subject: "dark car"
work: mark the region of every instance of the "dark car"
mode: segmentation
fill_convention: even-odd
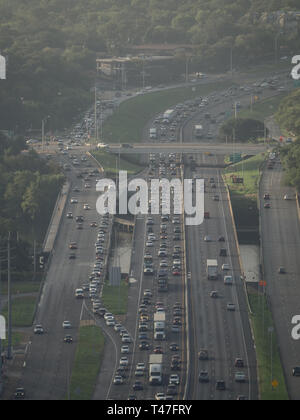
[[[176,385],[172,384],[170,384],[169,386],[168,384],[167,391],[167,395],[173,395],[171,396],[177,395],[178,392],[177,389]]]
[[[216,382],[216,390],[221,391],[225,391],[226,389],[226,385],[225,381],[221,380],[220,380]]]
[[[23,400],[25,397],[25,392],[24,388],[17,388],[15,392],[14,396],[16,400]]]
[[[143,390],[143,385],[141,381],[136,381],[133,385],[133,389],[134,391]]]
[[[68,335],[64,338],[64,342],[68,344],[72,344],[73,343],[73,339],[72,336]]]
[[[220,256],[223,257],[227,257],[227,250],[224,248],[223,247],[220,251]]]
[[[149,343],[145,341],[142,341],[139,345],[139,349],[142,350],[148,350],[150,347]]]
[[[202,383],[208,383],[209,381],[209,373],[206,371],[201,371],[199,375],[199,382]]]
[[[235,361],[235,367],[240,368],[244,368],[244,363],[243,359],[237,358]]]
[[[292,375],[295,377],[300,377],[300,367],[295,367],[294,369],[293,367]]]
[[[170,343],[169,349],[172,351],[178,351],[179,349],[179,347],[177,343],[172,343],[171,345]]]

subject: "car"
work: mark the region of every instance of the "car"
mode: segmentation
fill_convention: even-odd
[[[129,365],[129,361],[127,357],[121,357],[120,360],[119,365],[120,363],[120,367],[121,366],[127,367]]]
[[[119,366],[116,371],[116,376],[121,376],[123,378],[127,377],[126,376],[126,367],[124,366]]]
[[[231,269],[229,264],[225,263],[227,264],[223,264],[222,267],[222,271],[229,271]]]
[[[146,364],[142,362],[138,362],[140,363],[137,363],[136,368],[136,370],[140,370],[145,371],[146,369]]]
[[[122,385],[124,382],[123,378],[121,377],[123,376],[115,376],[114,378],[114,382],[113,380],[114,385]]]
[[[206,349],[200,349],[198,353],[198,356],[199,360],[203,361],[207,361],[209,358],[209,351]]]
[[[286,272],[285,267],[281,267],[283,266],[279,267],[278,272],[280,274],[286,274]]]
[[[233,284],[233,280],[232,276],[225,276],[224,279],[224,285],[231,285]]]
[[[155,394],[155,400],[160,401],[164,401],[166,399],[166,395],[164,393],[160,392],[159,392]]]
[[[142,341],[139,345],[139,349],[142,350],[149,350],[150,346],[148,342],[144,341]]]
[[[143,389],[143,383],[140,381],[135,381],[133,385],[133,390],[136,391],[140,391],[138,390],[142,391]]]
[[[44,333],[45,332],[43,327],[41,326],[43,325],[36,325],[34,328],[34,334],[37,335],[43,335]]]
[[[20,387],[16,389],[14,394],[14,398],[17,400],[23,400],[25,397],[25,389],[21,387]]]
[[[170,350],[173,351],[178,351],[179,349],[179,345],[176,343],[171,343],[169,347]]]
[[[224,236],[220,236],[218,239],[218,242],[225,242],[225,237]]]
[[[122,337],[122,343],[130,343],[132,342],[131,338],[128,334],[124,334]]]
[[[227,310],[233,312],[237,309],[236,308],[235,304],[231,303],[228,303],[227,306]]]
[[[76,259],[76,254],[70,254],[69,256],[69,260],[73,260]]]
[[[78,204],[78,200],[74,198],[71,198],[70,203],[73,204]]]
[[[222,257],[227,257],[227,249],[223,248],[220,250],[220,254],[218,254]]]
[[[167,388],[167,395],[175,396],[178,393],[176,385],[172,384],[169,384]]]
[[[106,320],[111,317],[113,316],[113,314],[109,312],[106,312],[104,315],[104,319]]]
[[[161,346],[156,346],[153,351],[154,354],[163,354],[163,350]]]
[[[169,378],[169,385],[175,384],[173,385],[179,385],[180,383],[180,378],[178,374],[171,374]]]
[[[71,329],[72,327],[72,325],[70,321],[64,321],[62,325],[63,329]]]
[[[66,335],[64,339],[64,342],[68,344],[72,344],[73,343],[73,339],[71,335]]]
[[[300,367],[294,367],[292,371],[292,376],[295,377],[300,377]]]
[[[90,225],[90,227],[97,228],[95,227],[99,227],[98,226],[97,222],[91,222]]]
[[[236,358],[234,366],[238,368],[244,368],[245,364],[244,366],[244,362],[243,359],[240,358]]]
[[[242,383],[246,382],[246,376],[244,372],[238,372],[236,373],[235,374],[235,382]]]
[[[264,206],[265,209],[270,209],[271,208],[271,204],[269,203],[265,203]]]
[[[225,391],[226,389],[226,382],[223,380],[218,380],[216,383],[216,390],[219,391]]]
[[[204,237],[204,242],[212,242],[212,238],[208,235]]]
[[[122,326],[121,324],[115,324],[114,329],[117,333],[118,332],[121,330]],[[97,310],[100,311],[101,311],[101,309]]]
[[[71,242],[69,246],[69,249],[72,250],[77,250],[78,248],[77,243],[75,242]]]
[[[198,379],[200,383],[208,383],[209,381],[209,375],[208,371],[201,371],[199,374],[199,375]]]
[[[73,219],[73,214],[74,213],[68,212],[66,216],[68,219]]]
[[[128,345],[123,345],[121,348],[121,354],[128,354],[130,353],[130,349]]]
[[[219,295],[218,291],[213,291],[210,293],[210,297],[213,299],[217,299],[219,296]]]
[[[287,201],[291,200],[291,197],[287,194],[285,195],[284,196],[284,200]]]
[[[271,198],[269,193],[265,193],[267,194],[264,194],[264,200],[270,200],[270,198]]]

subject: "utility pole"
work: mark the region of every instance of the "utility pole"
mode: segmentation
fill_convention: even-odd
[[[3,367],[2,364],[2,344],[1,335],[0,337],[0,397],[1,397],[3,390],[2,369]],[[0,315],[2,310],[1,303],[1,294],[2,270],[2,261],[0,257]]]
[[[95,84],[95,133],[96,143],[98,143],[98,124],[97,107],[97,87]]]
[[[36,240],[34,240],[34,247],[33,252],[34,250],[34,257],[33,255],[34,261],[33,260],[34,269],[34,282],[36,278],[37,265],[36,264]]]
[[[7,358],[9,361],[12,357],[12,304],[11,293],[12,295],[11,286],[11,257],[10,238],[11,234],[9,231],[8,242],[7,255],[8,259],[7,263],[8,273],[8,343],[7,354]]]

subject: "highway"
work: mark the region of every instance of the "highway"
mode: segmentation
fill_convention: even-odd
[[[274,319],[279,348],[289,395],[292,400],[300,400],[300,385],[299,378],[292,377],[292,369],[300,364],[300,341],[295,341],[291,335],[293,326],[291,322],[294,315],[299,315],[300,289],[299,285],[300,277],[299,245],[300,229],[294,189],[284,186],[283,181],[284,175],[280,163],[277,162],[273,170],[265,169],[260,187],[261,237],[263,262],[264,266],[264,276],[267,283],[266,291]],[[270,209],[264,209],[265,200],[263,196],[270,193]],[[285,267],[286,274],[278,274],[279,267]],[[286,193],[291,197],[290,201],[283,200]]]
[[[210,219],[205,220],[204,224],[200,226],[186,229],[187,253],[187,269],[191,274],[191,279],[189,283],[191,371],[188,398],[195,400],[234,400],[241,396],[251,400],[258,398],[258,391],[256,373],[256,361],[254,347],[248,317],[248,311],[243,283],[240,278],[241,272],[236,244],[229,209],[227,192],[223,183],[220,173],[217,169],[198,170],[196,175],[206,180],[205,211],[210,212]],[[219,275],[218,281],[207,280],[206,263],[208,259],[218,259]],[[235,373],[241,370],[246,374],[246,382],[238,385],[235,381]],[[209,371],[209,384],[199,383],[198,376],[201,371]],[[198,352],[201,348],[209,351],[209,361],[198,361]],[[216,391],[216,383],[220,380],[226,381],[226,391]],[[234,285],[224,285],[224,275],[231,275],[234,280]],[[235,367],[236,358],[241,358],[246,366],[242,369]],[[236,307],[236,312],[228,312],[227,303],[234,303]],[[220,257],[220,248],[226,248],[229,257]],[[210,178],[214,178],[217,188],[210,189]],[[231,267],[228,272],[222,271],[222,266],[225,262]],[[212,299],[210,295],[212,291],[217,291],[220,296],[216,299]],[[216,202],[212,199],[217,193],[220,201]],[[211,242],[204,242],[205,236],[210,236]],[[225,239],[224,244],[218,241],[222,235]],[[194,174],[187,173],[187,177]]]
[[[75,289],[81,287],[83,283],[87,283],[91,268],[94,262],[95,249],[94,245],[97,234],[97,229],[90,227],[90,222],[100,220],[95,208],[96,196],[95,181],[90,181],[94,188],[84,189],[84,181],[76,177],[77,171],[73,168],[68,177],[72,184],[71,192],[55,246],[45,285],[36,316],[35,324],[42,324],[45,330],[45,335],[39,336],[33,335],[29,344],[26,359],[26,365],[20,385],[26,389],[26,398],[30,400],[66,400],[74,356],[83,306],[83,301],[75,299]],[[70,332],[75,342],[71,345],[65,344],[63,340],[68,331],[62,328],[62,323],[66,320],[70,321],[73,327]],[[83,230],[77,230],[76,226],[75,217],[80,215],[84,216]],[[76,242],[78,246],[78,251],[69,251],[69,242]],[[69,260],[69,254],[75,252],[77,256],[77,260]],[[78,204],[70,204],[70,197],[78,198]],[[91,210],[87,211],[83,210],[84,203],[90,204]],[[75,219],[66,219],[67,212],[72,212]],[[81,192],[77,193],[72,191],[75,186],[79,187]],[[68,162],[68,158],[64,155],[63,162]],[[91,170],[96,169],[92,165]]]
[[[132,338],[132,342],[130,346],[129,364],[123,385],[112,385],[109,394],[109,399],[131,399],[154,400],[156,392],[167,394],[167,387],[170,374],[175,373],[180,374],[180,384],[176,393],[171,399],[183,399],[186,366],[185,361],[186,344],[184,330],[184,318],[180,333],[172,333],[172,325],[173,305],[178,301],[184,311],[184,270],[177,276],[172,275],[173,249],[175,245],[183,249],[183,240],[173,241],[174,229],[179,226],[173,223],[173,217],[162,223],[160,214],[152,216],[153,223],[149,224],[148,216],[138,215],[135,230],[132,259],[132,277],[137,281],[130,286],[129,301],[134,304],[129,305],[132,309],[128,314],[125,325]],[[163,384],[156,386],[150,386],[148,380],[148,369],[149,357],[159,345],[163,353]],[[160,307],[165,309],[166,317],[166,340],[158,341],[154,340],[154,316],[158,302]],[[140,323],[141,314],[139,309],[143,299],[145,290],[151,290],[151,298],[144,313],[149,318],[145,330],[141,330]],[[167,265],[168,292],[160,292],[158,286],[158,273],[161,268],[160,264],[164,259]],[[167,163],[160,161],[159,155],[155,157],[155,163],[152,167],[154,171],[152,177],[158,176],[158,167],[166,169],[165,177],[170,178],[170,170]],[[152,256],[154,273],[150,275],[144,274],[144,257],[147,253]],[[177,353],[181,360],[181,370],[175,372],[170,369],[172,356]],[[134,376],[137,363],[144,363],[145,367],[144,375],[138,377]],[[163,243],[167,244],[165,258],[157,257]],[[132,388],[137,379],[143,383],[143,389],[137,391]],[[150,344],[148,349],[141,350],[139,346],[143,340]],[[178,344],[178,350],[174,353],[168,348],[173,343]],[[149,231],[156,236],[152,242],[148,239]],[[146,335],[144,339],[139,336],[143,331]],[[183,253],[181,253],[180,259],[183,267]],[[180,176],[180,166],[176,173]]]

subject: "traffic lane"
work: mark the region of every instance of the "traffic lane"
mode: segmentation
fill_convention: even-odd
[[[157,281],[155,280],[155,276],[144,276],[143,285],[143,290],[148,289],[152,290],[153,294],[152,300],[151,317],[152,321],[149,326],[150,328],[148,332],[149,337],[151,337],[151,350],[147,351],[142,351],[136,350],[135,353],[136,357],[133,362],[134,366],[139,362],[144,362],[148,368],[149,356],[153,351],[153,348],[158,345],[163,346],[164,356],[164,376],[165,380],[164,386],[166,386],[166,381],[170,373],[168,370],[167,366],[169,366],[171,361],[168,357],[169,349],[168,350],[169,343],[165,342],[156,342],[153,338],[153,316],[155,311],[153,307],[154,303],[158,301],[164,302],[166,310],[168,327],[167,336],[170,337],[169,331],[171,314],[170,307],[170,295],[176,294],[176,290],[181,294],[176,296],[177,301],[182,297],[182,293],[178,285],[178,281],[170,278],[169,281],[170,288],[168,293],[157,293]],[[159,263],[161,259],[156,256],[159,249],[160,226],[161,220],[161,216],[154,216],[155,221],[154,230],[157,240],[154,247],[147,250],[147,252],[151,251],[151,253],[154,257],[154,266],[158,272],[159,267]],[[153,399],[156,392],[163,392],[164,388],[163,387],[152,387],[147,384],[147,376],[144,383],[145,389],[141,394],[144,399]],[[168,228],[169,237],[171,237],[173,224],[169,223]],[[131,390],[132,385],[136,378],[132,378],[129,386]],[[171,253],[173,244],[171,242],[169,249],[169,253]],[[170,254],[168,259],[170,267],[172,260]],[[166,294],[167,298],[168,302],[166,302]],[[169,293],[171,289],[173,292]],[[145,243],[147,240],[145,237]]]
[[[195,285],[196,289],[196,294],[203,296],[203,306],[200,308],[195,301],[194,306],[198,312],[195,316],[196,322],[194,326],[198,336],[198,341],[201,345],[198,351],[202,348],[207,348],[210,353],[210,361],[205,363],[196,361],[200,369],[210,370],[212,377],[209,387],[209,399],[229,399],[229,395],[228,391],[220,393],[215,390],[215,381],[222,380],[226,380],[227,388],[230,381],[227,371],[228,346],[228,342],[224,327],[224,320],[222,310],[222,299],[214,300],[210,298],[210,292],[220,289],[220,285],[215,282],[207,280],[206,267],[206,263],[207,259],[217,258],[217,252],[216,239],[212,242],[208,242],[204,243],[204,236],[209,235],[216,237],[219,232],[216,223],[216,219],[212,220],[206,220],[202,226],[195,228],[188,228],[187,233],[188,253],[192,266],[188,271],[191,271],[193,277],[194,273],[199,273],[200,281],[196,281]],[[194,382],[197,387],[194,391],[194,399],[207,398],[207,394],[202,396],[201,394],[205,388],[194,379]],[[204,342],[202,335],[202,331],[198,329],[198,321],[203,317],[208,317],[206,323],[202,325],[203,330],[207,329],[205,334],[208,341]],[[212,218],[215,211],[211,206],[210,200],[206,199],[205,206],[206,210],[211,212]],[[208,172],[208,177],[217,174],[212,170]],[[189,234],[194,235],[194,239],[190,239]],[[201,257],[199,254],[199,249],[201,249]]]
[[[221,286],[223,299],[219,301],[219,312],[222,313],[223,323],[222,327],[224,331],[226,344],[227,360],[229,373],[228,378],[230,391],[229,398],[235,397],[235,393],[238,392],[243,395],[248,395],[247,390],[248,385],[242,386],[237,386],[233,383],[234,379],[234,368],[233,368],[235,357],[241,357],[245,354],[242,353],[243,347],[243,340],[238,337],[235,332],[237,328],[240,328],[237,311],[235,314],[228,314],[227,307],[226,309],[227,302],[232,302],[236,303],[236,299],[234,291],[234,287],[229,287]],[[217,236],[212,236],[218,234],[227,237],[224,232],[223,221],[224,216],[217,218],[217,224],[215,220],[213,226],[219,225],[215,231],[211,228],[210,228],[208,233],[214,238],[214,243],[206,243],[204,253],[208,250],[207,258],[216,258],[219,254],[220,245],[216,246]],[[205,206],[209,205],[209,209],[213,215],[215,209],[210,207],[210,198],[208,203],[207,201]],[[217,173],[210,170],[209,175],[217,177]],[[231,239],[235,239],[229,237],[226,246],[230,248]],[[206,281],[202,287],[206,287],[208,283],[215,283]],[[236,351],[240,349],[238,354],[233,353],[232,348]],[[205,261],[203,261],[203,270],[205,270]],[[213,284],[212,287],[214,291],[217,286]],[[234,270],[236,265],[232,263]],[[223,202],[223,197],[219,204]],[[231,328],[235,324],[236,328]],[[220,348],[220,343],[216,346]],[[218,257],[219,261],[223,258]],[[203,231],[201,235],[206,234]],[[213,389],[210,394],[213,395]],[[206,221],[207,225],[210,221]],[[200,249],[198,245],[196,249]],[[225,258],[222,262],[226,262]],[[209,292],[207,292],[207,296],[209,296]],[[235,334],[231,334],[233,330]],[[220,285],[218,285],[219,289],[220,291]],[[212,207],[216,207],[214,204]]]
[[[292,377],[292,369],[299,364],[299,354],[300,349],[299,342],[292,339],[291,332],[293,327],[291,323],[292,318],[298,313],[299,303],[299,275],[300,269],[297,251],[300,233],[298,216],[295,201],[284,201],[283,198],[286,193],[294,195],[293,189],[282,186],[282,180],[283,174],[279,165],[272,171],[265,171],[263,177],[261,187],[261,207],[262,241],[265,275],[267,283],[267,291],[270,301],[278,338],[280,351],[283,362],[283,367],[290,397],[298,401],[300,392],[300,385],[298,380]],[[264,209],[264,202],[263,197],[265,193],[271,193],[271,209]],[[277,270],[282,265],[287,271],[287,275],[280,275]]]
[[[88,278],[89,267],[93,253],[93,244],[90,244],[91,233],[88,228],[81,237],[81,256],[74,262],[69,261],[68,238],[73,240],[78,233],[75,229],[75,222],[63,221],[56,243],[55,249],[36,319],[36,323],[44,324],[47,334],[43,337],[33,337],[28,364],[32,368],[28,372],[28,380],[32,383],[28,387],[30,396],[32,386],[35,390],[31,398],[65,398],[66,373],[59,380],[58,376],[62,372],[66,372],[67,360],[72,360],[74,346],[69,346],[69,354],[65,355],[63,350],[65,346],[62,342],[64,335],[61,324],[65,320],[70,320],[76,328],[79,324],[79,318],[82,306],[74,303],[74,290],[82,284],[82,280]],[[57,369],[61,364],[63,369]]]

